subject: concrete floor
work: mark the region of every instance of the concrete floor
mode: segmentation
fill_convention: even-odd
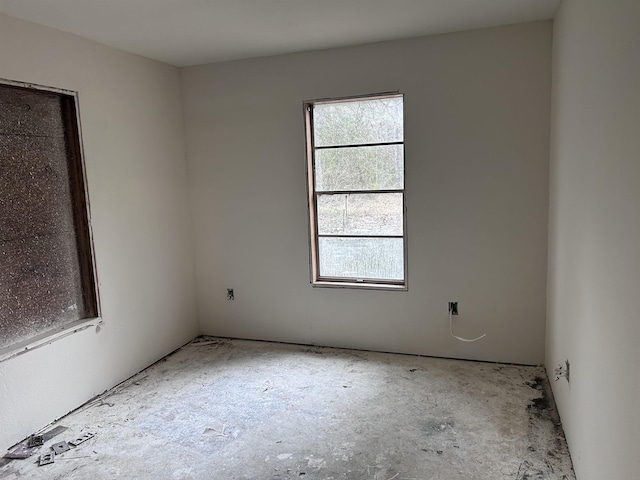
[[[202,337],[47,428],[62,424],[69,429],[45,444],[35,455],[25,460],[13,460],[0,467],[0,478],[59,479],[235,479],[278,480],[293,479],[442,480],[505,479],[526,480],[575,479],[561,427],[555,421],[555,409],[541,368],[431,358]],[[36,459],[54,443],[75,438],[85,432],[96,432],[96,437],[56,457],[55,463],[39,467]]]

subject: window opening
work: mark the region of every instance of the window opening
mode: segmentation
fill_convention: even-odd
[[[311,280],[314,285],[327,286],[356,286],[380,288],[406,288],[406,238],[403,97],[400,93],[363,97],[305,102],[311,253]]]
[[[98,306],[78,122],[75,94],[1,83],[0,88],[0,352],[7,351],[44,334],[53,334],[81,320],[98,317]]]

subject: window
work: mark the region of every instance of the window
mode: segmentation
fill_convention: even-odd
[[[75,95],[69,92],[54,91],[2,83],[0,87],[0,353],[6,353],[79,324],[85,319],[97,317],[98,311],[92,254]]]
[[[354,98],[305,102],[311,254],[311,280],[314,285],[406,289],[406,223],[405,218],[403,96],[398,93]]]

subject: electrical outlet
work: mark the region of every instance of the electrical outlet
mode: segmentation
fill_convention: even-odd
[[[565,378],[568,383],[570,382],[570,364],[568,360],[568,358],[563,365],[562,363],[558,365],[558,367],[554,369],[555,381],[557,381],[561,378]]]
[[[235,299],[234,294],[234,289],[231,288],[227,288],[227,300],[233,300]]]
[[[450,315],[458,315],[458,302],[448,302],[448,312],[452,314]]]

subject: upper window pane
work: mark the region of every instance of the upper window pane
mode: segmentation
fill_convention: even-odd
[[[323,103],[315,104],[313,112],[314,132],[314,141],[315,147],[399,142],[403,142],[403,97],[390,97],[373,99],[346,101],[338,103]]]
[[[399,190],[404,188],[404,177],[403,144],[390,145],[359,147],[352,147],[317,150],[315,158],[315,178],[317,191],[363,190]]]

